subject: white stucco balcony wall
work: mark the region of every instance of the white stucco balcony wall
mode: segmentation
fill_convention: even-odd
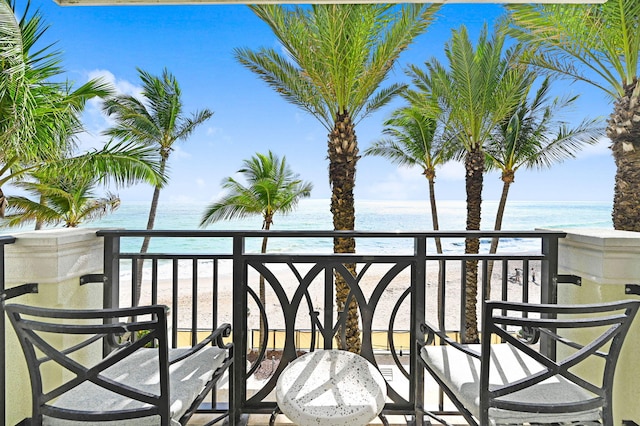
[[[97,309],[102,308],[102,284],[97,282],[80,286],[80,277],[87,274],[103,273],[103,239],[95,235],[96,230],[88,229],[57,229],[15,233],[16,243],[5,246],[5,287],[9,288],[28,283],[38,283],[38,293],[23,295],[9,301],[9,303],[18,303],[51,308],[66,308]],[[6,424],[15,424],[30,415],[31,405],[31,393],[27,369],[22,351],[11,326],[7,322],[6,379]],[[62,380],[62,375],[67,374],[58,368],[49,373],[53,380]]]
[[[580,276],[582,281],[580,286],[569,284],[558,284],[558,304],[574,304],[591,303],[640,298],[640,296],[625,293],[626,284],[640,284],[640,233],[607,229],[568,229],[566,238],[559,240],[559,273]],[[613,395],[615,424],[621,424],[621,420],[630,420],[640,424],[640,369],[638,369],[638,353],[640,353],[640,318],[636,317],[626,338],[617,367]]]

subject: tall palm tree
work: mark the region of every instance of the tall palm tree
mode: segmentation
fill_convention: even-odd
[[[416,88],[438,99],[436,109],[446,112],[447,133],[446,140],[454,141],[460,148],[460,155],[464,158],[467,211],[466,229],[471,231],[480,229],[483,176],[485,169],[485,148],[496,126],[501,123],[526,94],[534,79],[533,73],[513,67],[519,54],[517,46],[505,50],[505,35],[498,27],[491,38],[485,25],[474,48],[466,29],[463,25],[460,29],[453,31],[451,40],[445,45],[445,52],[448,63],[448,69],[435,59],[425,63],[426,71],[414,66],[409,69]],[[466,342],[478,341],[477,314],[477,261],[468,261],[466,266],[465,309],[465,326],[462,335]],[[479,239],[467,238],[465,242],[465,253],[476,255],[479,251]]]
[[[288,214],[296,208],[300,199],[310,197],[313,183],[300,181],[298,174],[294,174],[286,162],[286,156],[281,159],[269,151],[267,155],[258,153],[250,159],[244,161],[244,166],[238,171],[246,181],[246,185],[232,177],[226,178],[221,185],[228,192],[224,197],[208,206],[205,211],[201,220],[200,226],[205,226],[218,221],[249,217],[260,214],[263,218],[262,229],[269,230],[273,222],[274,215],[278,213]],[[259,282],[259,297],[261,305],[266,308],[266,295],[264,278],[261,274]],[[265,331],[265,327],[261,316],[260,325],[260,341],[262,342]],[[268,238],[266,235],[262,242],[261,253],[266,253]]]
[[[616,174],[612,216],[615,229],[640,231],[640,119],[640,85],[638,75],[640,48],[640,3],[636,0],[610,0],[602,4],[532,5],[510,6],[512,22],[510,33],[526,43],[536,55],[527,59],[539,67],[595,86],[614,101],[614,109],[609,118],[606,132],[612,143],[611,147],[617,168]]]
[[[15,185],[38,197],[37,202],[25,196],[9,197],[9,206],[8,211],[2,226],[18,226],[33,222],[39,222],[45,225],[56,225],[63,222],[64,227],[78,227],[80,224],[96,220],[117,209],[120,204],[120,200],[116,195],[109,193],[99,198],[95,196],[94,190],[98,183],[98,178],[66,173],[64,167],[56,174],[40,171],[31,176],[37,179],[30,181],[21,181]]]
[[[160,158],[160,175],[167,179],[167,165],[174,142],[186,140],[197,127],[209,119],[214,113],[206,109],[194,113],[189,117],[184,116],[180,87],[175,77],[165,68],[160,78],[138,68],[139,76],[142,82],[142,98],[126,95],[120,95],[107,99],[104,104],[104,110],[106,114],[114,119],[116,124],[104,132],[116,140],[135,143],[142,146],[153,147],[158,151]],[[155,185],[150,208],[146,230],[150,230],[154,228],[160,194],[163,184]],[[148,251],[150,236],[145,236],[139,253],[143,254]],[[137,276],[137,293],[139,298],[142,282],[142,272]],[[143,261],[138,260],[138,270],[142,271]]]
[[[235,54],[238,61],[257,75],[287,100],[317,118],[328,131],[329,178],[332,191],[330,208],[333,215],[334,230],[354,230],[355,214],[353,193],[356,169],[359,153],[355,129],[358,122],[387,103],[402,90],[403,84],[393,84],[380,88],[399,55],[408,47],[417,36],[425,31],[438,7],[413,4],[403,6],[376,4],[314,4],[309,6],[260,5],[251,7],[260,19],[267,23],[284,49],[284,54],[273,48],[261,48],[255,51],[247,48],[236,49]],[[346,307],[349,289],[343,277],[336,275],[336,303],[338,312],[348,310],[345,331],[347,349],[356,352],[360,351],[360,340],[358,307],[354,300]],[[333,250],[337,253],[355,253],[355,240],[351,238],[335,238]],[[347,269],[355,276],[355,265],[349,264]]]
[[[414,93],[414,96],[408,95],[409,105],[394,111],[391,118],[385,122],[383,133],[388,137],[373,142],[371,146],[364,151],[364,156],[371,155],[380,156],[388,159],[395,164],[413,167],[416,166],[422,168],[422,173],[428,181],[429,196],[432,224],[434,230],[439,230],[439,225],[435,192],[436,169],[448,161],[450,157],[442,141],[435,138],[437,129],[438,121],[435,117],[425,115],[423,110],[411,102],[411,98],[418,95]],[[435,238],[436,252],[442,254],[441,238]],[[442,285],[440,269],[438,282],[438,286]],[[438,300],[437,306],[440,311],[442,305],[442,301]],[[438,291],[438,298],[442,293]]]
[[[386,121],[383,133],[387,137],[373,142],[371,146],[364,151],[365,156],[380,156],[388,159],[395,164],[413,167],[416,166],[422,168],[422,173],[428,181],[432,223],[434,231],[439,229],[435,191],[436,168],[448,161],[441,143],[433,139],[436,133],[437,120],[426,115],[416,107],[406,106],[395,111],[390,119]],[[436,239],[437,252],[442,254],[442,249],[440,239]]]
[[[587,144],[596,144],[603,131],[600,120],[585,120],[574,126],[562,119],[562,113],[575,103],[578,96],[550,98],[550,78],[546,77],[542,82],[532,99],[523,99],[521,104],[517,105],[511,116],[498,126],[486,150],[487,168],[501,171],[503,187],[496,214],[494,229],[500,231],[510,188],[515,179],[515,174],[520,168],[531,169],[539,169],[548,168],[567,159],[571,159]],[[493,238],[490,248],[489,254],[496,253],[499,239]],[[491,278],[492,262],[489,262],[488,274]]]

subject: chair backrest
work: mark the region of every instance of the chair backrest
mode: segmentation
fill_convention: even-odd
[[[480,413],[487,418],[481,420],[480,424],[489,424],[487,413],[492,408],[527,412],[550,413],[577,412],[602,408],[603,424],[613,424],[611,401],[615,368],[625,336],[640,305],[640,301],[622,301],[598,304],[578,305],[529,304],[513,302],[498,302],[488,301],[485,306],[482,334],[482,351],[480,386]],[[542,366],[541,371],[534,372],[518,381],[501,386],[489,385],[491,346],[496,336],[517,351],[533,359]],[[515,393],[552,378],[559,378],[590,397],[572,402],[543,404],[509,398]],[[540,350],[539,338],[545,338],[555,350],[549,354]],[[601,374],[594,373],[601,368]]]
[[[161,417],[163,425],[170,422],[168,351],[166,317],[167,307],[158,305],[135,308],[92,310],[81,310],[51,309],[7,303],[4,308],[16,332],[26,359],[30,377],[32,393],[32,424],[42,424],[43,416],[65,419],[92,422],[129,419],[156,415]],[[156,348],[160,389],[157,394],[139,390],[104,375],[104,371],[145,346]],[[141,408],[104,412],[71,410],[54,406],[55,400],[71,390],[87,382],[98,387],[140,402]],[[115,348],[107,357],[103,357],[103,347]],[[48,378],[52,371],[63,372],[55,379]],[[62,367],[55,370],[49,366]]]

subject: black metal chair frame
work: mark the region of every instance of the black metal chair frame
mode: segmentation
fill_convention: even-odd
[[[97,310],[81,310],[51,309],[15,304],[6,304],[4,308],[17,334],[26,359],[30,377],[32,393],[32,425],[41,425],[45,416],[70,420],[91,422],[134,419],[150,416],[160,416],[161,426],[167,426],[171,423],[170,400],[170,366],[195,354],[211,344],[227,351],[224,361],[214,372],[212,376],[179,420],[180,424],[186,424],[226,370],[231,366],[233,358],[232,344],[224,344],[223,339],[231,334],[230,324],[223,324],[195,346],[181,352],[179,356],[171,357],[168,343],[166,315],[169,309],[163,305]],[[104,376],[102,372],[143,347],[153,347],[157,349],[157,357],[160,389],[159,394],[142,391]],[[125,397],[148,404],[143,408],[105,411],[85,411],[62,408],[52,405],[53,401],[66,392],[87,381]],[[56,388],[44,392],[41,364],[51,361],[72,372],[76,376]],[[100,345],[99,341],[115,349],[95,365],[88,367],[73,359],[73,354],[90,345]],[[77,335],[82,341],[70,347],[57,349],[43,337],[43,333],[53,333],[57,335]],[[210,423],[216,422],[227,416],[229,412]]]
[[[436,335],[442,345],[449,345],[480,361],[479,394],[479,420],[474,417],[468,407],[464,406],[444,381],[440,379],[423,357],[419,357],[425,368],[432,376],[470,425],[489,425],[489,408],[532,413],[569,413],[601,408],[602,424],[613,425],[612,400],[613,382],[615,369],[625,336],[640,306],[639,300],[577,305],[531,304],[512,302],[487,301],[485,305],[481,338],[480,353],[451,339],[446,333],[429,324],[423,324],[426,341],[417,345],[420,351],[424,345],[434,344]],[[515,382],[499,386],[489,384],[491,347],[496,344],[496,335],[503,344],[507,344],[544,366],[544,371]],[[534,404],[523,401],[503,401],[501,397],[535,385],[553,376],[560,376],[593,394],[592,398],[574,403]],[[599,385],[580,377],[568,370],[593,356],[604,358],[603,380]],[[561,330],[587,329],[597,327],[606,328],[599,335],[583,345],[561,335]],[[575,351],[563,359],[556,361],[555,350],[561,344]],[[545,337],[553,349],[552,354],[542,354],[538,346],[541,336]],[[514,334],[513,329],[520,328],[520,333]]]

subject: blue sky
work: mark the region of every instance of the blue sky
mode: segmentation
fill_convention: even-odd
[[[245,5],[157,6],[59,6],[51,0],[33,0],[32,6],[39,7],[50,27],[46,34],[47,42],[58,41],[57,47],[62,50],[67,78],[79,85],[91,77],[102,76],[112,81],[119,90],[126,93],[138,93],[139,83],[136,66],[157,75],[165,68],[176,76],[182,88],[185,113],[208,107],[215,115],[185,142],[178,144],[170,159],[170,183],[161,193],[161,203],[208,202],[220,196],[220,180],[235,173],[244,159],[268,150],[286,158],[292,169],[314,185],[311,198],[329,198],[326,130],[311,116],[288,104],[260,80],[234,60],[233,48],[240,47],[278,46],[269,29]],[[612,201],[615,166],[604,137],[600,144],[587,149],[577,158],[543,171],[519,171],[510,194],[511,200]],[[442,8],[436,21],[401,57],[388,81],[407,81],[404,70],[408,64],[422,64],[433,56],[442,58],[444,43],[450,38],[451,30],[465,24],[474,38],[485,21],[491,23],[502,11],[500,6],[488,4],[448,4]],[[386,199],[421,200],[427,197],[427,182],[417,169],[398,168],[382,158],[364,157],[358,163],[355,194],[357,199]],[[571,116],[578,120],[584,117],[608,116],[613,107],[602,94],[583,84],[563,81],[554,84],[558,94],[583,94]],[[437,197],[444,200],[465,200],[463,166],[451,163],[439,170],[436,182]],[[392,110],[391,106],[361,121],[356,129],[360,150],[364,149],[381,136],[382,124]],[[93,101],[87,109],[84,120],[89,133],[82,136],[82,147],[99,146],[104,140],[99,133],[109,124]],[[142,201],[151,199],[152,188],[145,184],[117,190],[123,201]],[[485,176],[484,200],[499,199],[502,184],[497,173]],[[18,11],[23,10],[24,2],[18,1]]]

